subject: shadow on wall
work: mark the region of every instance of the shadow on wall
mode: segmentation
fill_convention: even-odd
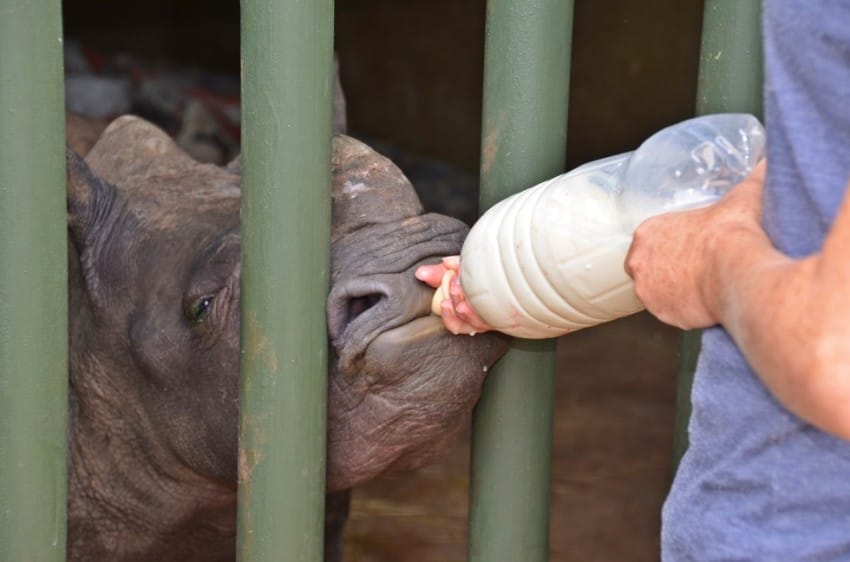
[[[479,161],[485,20],[485,0],[336,0],[336,43],[349,110],[349,123],[353,132],[372,141],[385,142],[391,157],[411,176],[427,209],[444,212],[471,223],[477,215],[477,180]],[[702,1],[653,0],[637,3],[624,0],[575,1],[567,164],[569,169],[590,160],[634,149],[643,139],[664,126],[691,116],[694,110]]]
[[[371,137],[384,139],[403,149],[456,165],[477,175],[481,119],[480,109],[485,18],[485,0],[337,0],[336,41],[342,62],[343,82],[346,88],[352,128]],[[665,125],[693,115],[702,1],[652,0],[637,3],[625,0],[575,1],[569,135],[569,166],[634,148],[645,137]]]

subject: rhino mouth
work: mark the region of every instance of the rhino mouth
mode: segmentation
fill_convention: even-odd
[[[383,357],[389,363],[391,358],[396,355],[398,350],[424,344],[434,340],[445,333],[442,321],[430,313],[425,316],[418,317],[402,325],[383,332],[374,339],[369,347],[369,355],[376,357]]]

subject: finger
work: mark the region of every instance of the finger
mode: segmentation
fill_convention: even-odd
[[[457,317],[464,321],[467,325],[477,333],[482,333],[492,330],[492,327],[485,323],[478,315],[471,306],[468,301],[464,301],[455,307]]]
[[[459,271],[460,267],[460,256],[456,255],[451,256],[447,256],[442,258],[442,264],[445,268],[450,269],[454,271]]]
[[[635,261],[634,255],[635,251],[634,242],[628,250],[626,257],[623,264],[625,273],[634,281],[636,271],[634,263]]]
[[[767,165],[767,158],[761,159],[754,168],[750,175],[750,177],[754,179],[763,181],[766,175]]]
[[[477,332],[483,332],[492,330],[491,326],[484,322],[470,304],[466,296],[460,281],[460,274],[458,273],[451,281],[447,294],[451,301],[454,309],[455,315]]]
[[[743,201],[745,205],[753,208],[758,215],[760,216],[764,184],[766,176],[766,159],[762,159],[756,166],[749,175],[731,190],[728,195],[727,199],[733,201]]]
[[[445,270],[441,279],[440,290],[442,294],[444,299],[450,298],[450,293],[452,285],[452,281],[456,278],[456,272],[452,270]]]
[[[658,217],[651,217],[639,226],[633,234],[631,243],[626,255],[623,265],[625,273],[634,280],[639,273],[641,256],[645,254],[644,248],[646,244],[647,239],[652,237],[647,233],[651,231],[653,221]]]
[[[418,267],[415,271],[415,276],[418,280],[422,281],[430,286],[435,288],[440,286],[443,277],[446,270],[442,264],[434,264],[432,265],[423,265]]]
[[[452,277],[451,282],[444,287],[444,291],[447,297],[450,297],[455,307],[466,300],[466,298],[460,279],[460,275],[454,275],[454,271],[452,271]]]
[[[762,159],[745,181],[748,184],[750,195],[753,199],[753,207],[757,216],[760,217],[762,207],[764,186],[766,178],[767,163],[766,159]]]
[[[450,300],[445,299],[442,304],[442,312],[441,316],[444,324],[447,330],[456,335],[463,334],[471,334],[477,332],[474,328],[461,319],[456,316],[454,307],[452,305]]]

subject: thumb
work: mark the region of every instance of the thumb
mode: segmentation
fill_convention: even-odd
[[[766,160],[762,159],[759,163],[745,179],[731,190],[727,196],[728,204],[738,206],[743,209],[752,214],[756,220],[760,220],[762,208],[763,191],[766,174]]]

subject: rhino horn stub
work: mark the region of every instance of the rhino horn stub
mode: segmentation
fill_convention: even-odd
[[[333,176],[333,220],[335,227],[334,237],[339,237],[366,225],[399,221],[422,214],[423,209],[418,197],[409,180],[394,163],[362,142],[344,135],[338,135],[333,138],[332,172]]]
[[[86,160],[92,168],[105,180],[114,183],[119,183],[123,179],[135,176],[166,174],[176,169],[183,169],[197,163],[176,144],[163,130],[140,118],[130,115],[126,115],[113,120],[104,131],[98,141],[87,155]]]

